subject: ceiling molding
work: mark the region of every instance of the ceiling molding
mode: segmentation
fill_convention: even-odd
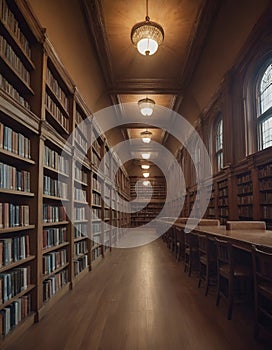
[[[90,35],[90,41],[91,45],[95,45],[96,52],[98,56],[100,67],[107,87],[111,86],[113,82],[113,74],[111,62],[109,45],[106,30],[102,7],[101,0],[81,0],[83,14],[86,21],[87,25]]]
[[[190,81],[194,72],[196,66],[201,56],[201,53],[206,42],[211,25],[218,11],[220,5],[220,1],[214,0],[208,0],[203,2],[203,4],[200,8],[192,30],[188,44],[187,55],[185,61],[184,67],[180,75],[180,82],[182,87],[186,88]]]

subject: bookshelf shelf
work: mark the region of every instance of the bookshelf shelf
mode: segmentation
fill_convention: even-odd
[[[66,242],[56,245],[53,246],[45,249],[43,249],[42,254],[46,254],[53,251],[60,249],[69,245],[69,242]]]
[[[65,264],[59,267],[50,273],[48,274],[44,274],[42,278],[43,282],[44,281],[55,275],[69,266],[69,263],[65,263]]]
[[[0,155],[3,156],[10,157],[17,161],[31,165],[35,165],[35,161],[28,159],[24,157],[22,157],[12,152],[6,150],[2,148],[0,148]]]
[[[21,231],[30,230],[35,228],[35,225],[28,225],[24,226],[18,226],[14,227],[2,228],[0,230],[0,234],[7,233],[13,233]]]
[[[56,222],[44,223],[43,224],[44,227],[48,227],[55,226],[66,225],[70,222],[66,221],[58,221],[60,222]]]
[[[19,298],[20,298],[26,294],[27,294],[32,291],[35,287],[36,286],[31,284],[27,286],[27,288],[22,291],[15,296],[8,300],[2,304],[0,306],[0,311],[7,307],[9,305],[14,301],[18,299]]]
[[[22,265],[31,261],[35,259],[35,256],[31,256],[33,255],[26,257],[25,259],[21,259],[8,265],[6,265],[0,268],[0,273],[2,273],[9,270],[17,267],[18,266]]]
[[[1,187],[0,192],[0,194],[10,195],[23,196],[30,197],[34,197],[34,193],[22,191],[14,190],[10,190],[2,189]]]
[[[69,200],[68,198],[64,198],[55,196],[45,195],[44,193],[43,198],[46,199],[55,201],[59,201],[68,202]]]

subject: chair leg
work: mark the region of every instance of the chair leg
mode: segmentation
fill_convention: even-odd
[[[199,278],[198,287],[199,289],[201,285],[201,281],[202,281],[200,276]]]
[[[234,290],[233,292],[234,285],[233,287],[233,281],[229,280],[228,283],[228,320],[231,320],[232,316],[232,309],[234,295],[233,297]]]
[[[217,291],[216,306],[219,306],[220,300],[220,276],[218,276],[218,280],[217,284],[218,282]]]

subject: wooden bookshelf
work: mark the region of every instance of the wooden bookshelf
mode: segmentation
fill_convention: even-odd
[[[110,152],[110,145],[93,120],[92,115],[55,51],[47,35],[33,15],[25,0],[6,1],[0,0],[1,15],[0,28],[0,61],[2,69],[0,79],[0,277],[2,285],[0,292],[0,315],[6,326],[10,318],[10,312],[22,308],[21,318],[16,317],[16,323],[4,327],[0,344],[6,337],[13,336],[20,329],[25,329],[35,320],[37,321],[83,276],[100,260],[104,257],[108,247],[118,239],[117,228],[129,226],[129,216],[122,213],[123,207],[112,190],[114,185],[124,200],[129,200],[129,179],[125,169],[121,167],[117,155],[113,154],[109,164],[100,164],[105,152]],[[20,271],[25,274],[23,291],[6,296],[6,284],[11,282],[9,275],[14,275]],[[9,261],[2,261],[3,251],[10,243],[14,247]],[[104,222],[115,225],[116,229],[105,229]],[[118,174],[116,179],[112,180],[114,165]],[[97,220],[91,213],[91,209],[98,214]],[[106,203],[101,199],[105,195]]]

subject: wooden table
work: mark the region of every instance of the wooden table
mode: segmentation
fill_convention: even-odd
[[[197,225],[192,231],[196,233],[206,234],[212,237],[221,239],[230,240],[233,244],[235,246],[239,248],[244,250],[251,251],[252,244],[261,245],[268,247],[272,249],[272,230],[242,229],[244,230],[227,230],[226,226],[220,225],[222,226],[203,226]],[[180,228],[184,229],[186,225],[184,223],[180,223],[176,222],[177,223],[173,224]],[[161,222],[167,223],[167,220],[161,220]]]

